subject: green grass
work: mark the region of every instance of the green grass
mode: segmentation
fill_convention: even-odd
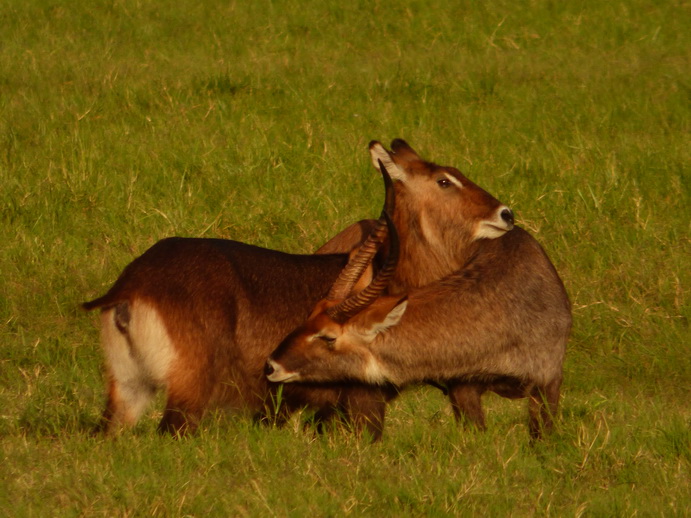
[[[0,438],[0,513],[18,516],[249,516],[416,515],[687,516],[691,513],[690,306],[690,49],[688,4],[672,1],[323,2],[318,4],[290,1],[145,3],[128,0],[77,3],[4,1],[0,9]],[[341,430],[316,439],[296,421],[283,430],[254,427],[245,416],[210,415],[198,435],[179,442],[154,434],[160,405],[133,431],[111,441],[87,434],[100,415],[104,393],[95,316],[81,313],[77,304],[104,292],[125,265],[161,237],[176,235],[230,238],[294,252],[309,252],[352,221],[378,214],[383,192],[365,147],[370,139],[389,140],[402,136],[425,157],[458,168],[516,210],[520,222],[542,242],[563,278],[574,304],[574,328],[567,357],[561,416],[557,432],[543,444],[529,446],[524,404],[487,397],[488,432],[465,432],[454,424],[446,401],[435,390],[408,390],[391,406],[383,443],[371,445]]]

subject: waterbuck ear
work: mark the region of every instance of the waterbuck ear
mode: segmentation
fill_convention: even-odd
[[[398,324],[406,311],[408,302],[407,296],[386,296],[379,299],[366,309],[354,317],[352,321],[352,332],[356,334],[360,339],[367,343],[371,343],[378,334]]]
[[[405,181],[406,175],[404,169],[397,165],[392,156],[378,141],[372,141],[369,146],[372,163],[376,169],[380,172],[379,161],[381,161],[392,179],[399,181]]]
[[[391,149],[397,158],[403,158],[408,161],[415,160],[422,160],[415,150],[403,139],[398,138],[391,141]]]

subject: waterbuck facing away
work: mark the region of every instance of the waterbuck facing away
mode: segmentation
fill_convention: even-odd
[[[480,396],[489,389],[507,398],[529,397],[529,433],[535,439],[551,428],[558,405],[565,348],[571,326],[570,303],[560,278],[540,245],[523,229],[516,227],[497,238],[475,241],[465,265],[443,279],[398,295],[384,294],[398,258],[395,227],[390,225],[390,252],[386,264],[371,284],[362,293],[319,302],[306,322],[288,335],[268,359],[265,371],[269,380],[288,384],[296,382],[358,382],[403,387],[410,384],[430,381],[447,386],[456,418],[466,419],[483,429],[485,425]]]
[[[174,238],[161,240],[127,266],[110,290],[103,296],[84,304],[85,309],[101,308],[101,340],[104,351],[108,384],[107,401],[99,429],[105,432],[136,423],[159,388],[167,391],[167,402],[158,430],[178,434],[194,429],[207,409],[218,406],[247,411],[260,418],[278,411],[277,420],[287,419],[294,410],[307,406],[315,409],[318,423],[342,412],[358,428],[365,426],[376,440],[381,434],[386,402],[397,393],[394,387],[353,383],[291,384],[282,388],[280,409],[274,408],[276,385],[268,382],[263,373],[264,363],[274,346],[291,330],[302,322],[318,300],[324,297],[349,259],[347,253],[371,231],[371,238],[358,262],[368,261],[386,236],[386,224],[367,220],[344,231],[319,250],[320,255],[292,255],[229,240]],[[499,236],[514,226],[510,210],[455,170],[423,162],[404,141],[395,140],[389,153],[377,142],[370,143],[371,156],[377,167],[380,160],[393,172],[399,207],[395,212],[400,227],[411,232],[401,231],[402,256],[392,282],[404,287],[423,284],[448,273],[464,262],[468,243]],[[355,292],[369,281],[370,268],[352,288]]]

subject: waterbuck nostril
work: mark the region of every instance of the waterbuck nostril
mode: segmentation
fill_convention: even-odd
[[[275,370],[270,361],[267,361],[264,368],[264,373],[267,377],[268,376],[274,373],[274,369]]]
[[[500,213],[501,217],[507,224],[512,225],[514,224],[514,217],[513,213],[510,209],[506,208]]]

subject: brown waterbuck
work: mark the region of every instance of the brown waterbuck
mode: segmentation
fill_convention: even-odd
[[[387,151],[378,141],[372,141],[369,145],[373,165],[380,171],[380,161],[386,169],[394,182],[396,210],[392,216],[399,233],[401,254],[398,266],[387,289],[389,293],[397,293],[431,283],[461,268],[474,253],[476,247],[482,240],[498,238],[513,227],[514,219],[512,211],[487,192],[469,180],[456,168],[438,165],[424,160],[402,139],[395,139],[391,144],[391,151]],[[353,247],[360,243],[373,225],[374,220],[365,220],[348,227],[331,241],[322,246],[316,253],[330,253],[343,251],[344,243],[352,240]]]
[[[467,419],[482,429],[485,425],[481,404],[481,394],[489,389],[509,398],[529,397],[529,429],[531,437],[538,438],[551,427],[558,405],[565,348],[571,326],[570,303],[560,278],[540,245],[523,229],[516,227],[495,239],[477,241],[470,256],[462,267],[441,280],[408,291],[406,295],[384,295],[387,284],[394,275],[398,253],[395,228],[391,225],[389,258],[375,280],[362,292],[341,299],[321,300],[306,322],[289,334],[268,359],[265,371],[269,380],[289,384],[293,382],[337,382],[352,381],[401,387],[430,380],[448,386],[455,417]]]
[[[313,304],[325,295],[348,261],[348,254],[312,255],[293,255],[229,240],[213,239],[169,238],[158,242],[127,266],[112,287],[105,295],[82,305],[86,310],[101,308],[101,340],[104,351],[108,383],[107,401],[99,428],[105,432],[136,423],[159,388],[167,391],[167,403],[158,431],[179,435],[195,429],[205,412],[216,406],[248,411],[258,418],[286,419],[293,410],[307,405],[317,408],[319,418],[326,419],[340,407],[356,419],[360,412],[366,421],[369,402],[377,412],[389,397],[387,389],[336,385],[302,387],[298,385],[282,390],[280,410],[275,407],[276,395],[262,373],[264,363],[274,344],[303,320]],[[371,260],[387,231],[383,221],[373,226],[372,237],[361,246],[362,252],[371,251],[360,263],[358,274],[369,268],[362,278],[371,279]],[[352,408],[362,398],[361,408]],[[389,183],[389,201],[393,192]]]
[[[317,255],[293,255],[227,240],[213,239],[169,238],[157,243],[127,266],[107,294],[83,305],[86,309],[101,308],[101,331],[108,381],[108,396],[100,428],[105,431],[136,423],[158,389],[167,390],[167,402],[159,430],[178,434],[194,428],[208,408],[220,406],[244,410],[261,417],[273,407],[276,385],[268,382],[262,371],[266,358],[279,340],[304,320],[315,303],[324,296],[348,260],[348,254],[329,255],[352,250],[373,230],[367,261],[385,236],[386,225],[369,220],[351,227],[325,245]],[[399,281],[404,287],[410,278],[417,284],[431,278],[421,257],[428,257],[431,270],[437,272],[462,260],[462,242],[498,236],[513,226],[513,216],[507,208],[454,170],[423,163],[404,141],[396,140],[388,153],[378,142],[369,145],[374,163],[383,160],[396,176],[396,194],[403,203],[395,213],[411,222],[411,238],[403,232],[401,241],[408,244],[397,271],[405,271],[404,265],[413,260],[408,276]],[[386,401],[397,393],[391,386],[376,387],[354,383],[307,384],[282,386],[279,420],[287,418],[292,411],[307,405],[317,410],[316,421],[325,420],[340,411],[358,427],[366,426],[375,439],[381,434]],[[364,274],[353,290],[370,279]]]

